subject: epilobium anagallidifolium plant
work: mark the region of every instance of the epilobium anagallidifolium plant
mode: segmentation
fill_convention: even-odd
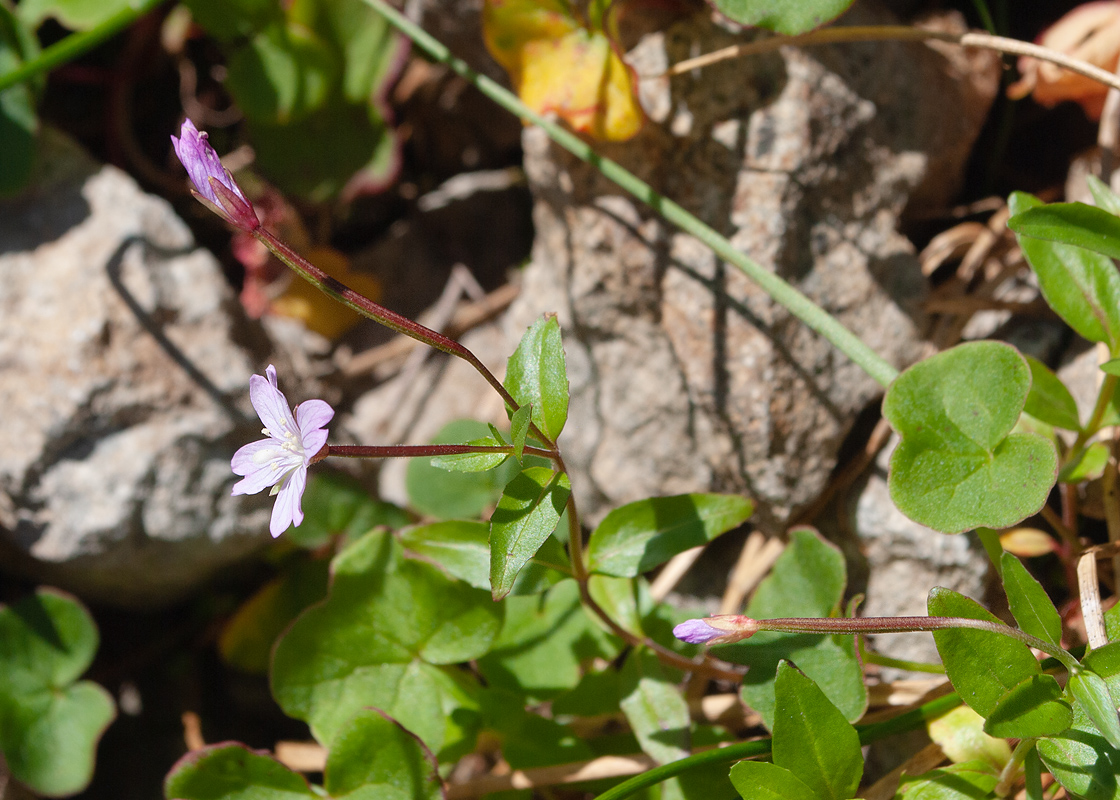
[[[325,457],[428,456],[437,467],[468,476],[506,470],[489,522],[453,519],[356,534],[334,560],[334,584],[324,603],[304,612],[277,645],[271,665],[273,691],[286,712],[306,721],[329,753],[325,790],[333,793],[358,744],[380,753],[373,737],[394,730],[392,749],[417,796],[436,792],[441,765],[474,746],[479,729],[496,732],[512,766],[585,760],[595,756],[590,747],[559,748],[544,756],[517,755],[563,734],[568,706],[585,715],[622,710],[639,747],[681,785],[714,779],[746,798],[782,790],[787,797],[854,796],[862,774],[861,741],[910,725],[963,699],[985,735],[1019,743],[997,761],[966,761],[904,780],[900,796],[949,791],[962,781],[980,796],[1002,796],[1046,770],[1073,795],[1095,797],[1117,785],[1111,764],[1120,764],[1120,651],[1105,638],[1080,660],[1063,647],[1061,618],[1044,591],[993,532],[1038,511],[1057,476],[1092,450],[1109,415],[1097,413],[1067,446],[1049,427],[1069,421],[1052,374],[1006,345],[990,341],[962,345],[918,364],[890,382],[883,413],[903,438],[892,460],[891,494],[906,514],[948,534],[978,528],[996,558],[1018,627],[1006,625],[970,599],[941,588],[930,592],[928,617],[856,618],[838,617],[847,579],[840,554],[810,529],[798,529],[742,614],[696,617],[651,599],[643,575],[682,552],[743,524],[754,508],[736,496],[697,494],[641,500],[610,512],[585,540],[558,442],[567,418],[567,381],[559,325],[543,317],[524,335],[500,383],[458,344],[323,279],[316,270],[259,226],[250,231],[303,275],[376,320],[473,364],[505,400],[510,431],[486,428],[460,442],[422,446],[329,446],[323,429],[331,410],[310,400],[291,413],[272,372],[254,379],[254,400],[270,439],[245,446],[234,462],[246,488],[280,487],[272,528],[301,520],[298,491],[310,462]],[[956,694],[893,728],[853,727],[868,707],[860,661],[931,670],[939,667],[895,662],[856,647],[862,634],[930,630]],[[772,740],[731,745],[718,760],[691,754],[706,725],[693,719],[678,683],[683,672],[740,684],[742,697],[772,732]],[[1021,243],[1049,299],[1057,282],[1079,274],[1081,286],[1111,287],[1104,260],[1021,232]],[[168,780],[180,795],[232,758],[241,759],[237,778],[250,787],[266,767],[238,746],[226,744],[178,766]],[[1118,350],[1103,299],[1080,296],[1081,308],[1050,300],[1075,328]],[[244,196],[196,133],[201,149],[178,149],[210,166],[187,170],[217,186],[218,207]],[[1047,208],[1015,195],[1013,225],[1032,224],[1031,208]],[[532,719],[553,731],[535,746],[517,732]],[[510,709],[551,700],[552,720]],[[769,750],[773,761],[728,762]],[[1099,407],[1112,403],[1110,380],[1105,380]],[[566,520],[566,549],[551,534]],[[352,489],[326,488],[327,503]],[[828,749],[831,766],[815,762],[820,748]],[[572,636],[587,643],[578,657],[571,649]],[[588,656],[610,666],[587,670]],[[1053,666],[1039,663],[1035,651],[1051,656]]]

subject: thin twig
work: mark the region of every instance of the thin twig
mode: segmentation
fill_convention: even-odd
[[[978,32],[959,34],[943,31],[928,30],[907,26],[853,26],[826,28],[794,36],[775,37],[726,48],[680,62],[666,70],[666,75],[677,75],[728,59],[773,51],[787,45],[801,46],[863,41],[919,41],[938,40],[965,47],[971,47],[1036,58],[1080,74],[1113,88],[1120,89],[1120,77],[1086,62],[1042,46],[1009,38]]]

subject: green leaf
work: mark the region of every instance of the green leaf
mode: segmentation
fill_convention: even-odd
[[[10,606],[0,606],[0,710],[0,749],[13,776],[39,794],[53,796],[72,795],[86,788],[92,776],[97,742],[116,714],[113,701],[106,691],[94,682],[77,680],[90,664],[98,646],[98,633],[90,615],[76,600],[53,590],[42,589]]]
[[[753,512],[753,502],[739,496],[714,494],[688,494],[669,497],[651,498],[631,503],[610,512],[591,535],[588,546],[589,571],[621,577],[635,577],[663,563],[678,553],[708,542],[743,523]]]
[[[1095,442],[1080,451],[1077,458],[1067,463],[1061,470],[1058,477],[1058,482],[1071,483],[1077,483],[1087,480],[1094,480],[1101,477],[1110,457],[1110,449],[1104,442]]]
[[[589,760],[595,755],[589,745],[568,726],[528,711],[524,706],[522,698],[502,690],[488,689],[481,694],[484,728],[497,734],[504,759],[515,769],[524,769]]]
[[[18,16],[30,27],[37,28],[47,17],[52,17],[69,29],[76,31],[84,31],[97,26],[132,5],[130,0],[22,0],[16,7]]]
[[[271,675],[273,694],[287,714],[308,721],[318,741],[328,744],[343,723],[362,706],[380,707],[422,738],[434,752],[458,743],[470,733],[460,725],[470,707],[473,688],[464,672],[437,668],[477,658],[487,652],[501,628],[503,607],[493,603],[487,593],[448,579],[436,568],[404,557],[400,545],[388,534],[373,532],[348,547],[333,559],[331,590],[326,601],[305,611],[275,647]]]
[[[990,735],[1003,738],[1031,738],[1056,735],[1068,729],[1072,723],[1072,707],[1062,699],[1062,689],[1051,675],[1035,675],[1028,678],[1007,692],[998,702],[984,725],[984,730]]]
[[[1039,582],[1033,578],[1018,558],[1011,553],[1005,552],[1000,557],[1002,577],[1010,608],[1021,630],[1057,647],[1061,647],[1061,618],[1049,597]]]
[[[592,598],[606,614],[623,628],[638,636],[645,636],[643,622],[653,609],[653,604],[648,591],[648,584],[643,578],[631,579],[600,575],[592,575],[589,580],[588,589]]]
[[[362,709],[342,727],[332,742],[324,775],[324,788],[332,798],[353,797],[357,800],[434,800],[442,798],[441,783],[434,761],[419,739],[395,721],[372,709]]]
[[[0,150],[4,155],[4,165],[0,172],[0,196],[13,193],[24,187],[30,180],[35,159],[38,122],[34,93],[40,90],[41,79],[11,87],[0,93]],[[0,4],[0,74],[14,70],[39,53],[38,41],[32,28],[25,23],[4,4]]]
[[[348,102],[358,104],[368,103],[371,98],[381,99],[386,95],[389,81],[398,71],[409,50],[408,40],[396,32],[384,17],[362,0],[333,0],[314,4],[305,4],[305,7],[314,7],[321,13],[318,19],[309,21],[324,38],[333,43],[342,56],[344,67],[342,86],[343,95]]]
[[[453,454],[432,457],[430,461],[432,466],[445,470],[471,473],[488,471],[499,466],[509,458],[509,453],[489,452],[474,453]],[[502,442],[490,436],[474,439],[464,444],[475,446],[502,446]]]
[[[1110,693],[1108,686],[1103,678],[1090,670],[1083,670],[1071,674],[1067,683],[1067,688],[1088,717],[1113,748],[1120,749],[1120,718],[1117,711],[1117,702]]]
[[[965,628],[953,628],[933,632],[936,646],[950,681],[964,702],[982,716],[990,716],[1007,692],[1042,671],[1027,645],[999,633]],[[930,616],[947,616],[983,620],[999,625],[1004,624],[970,598],[941,587],[935,587],[928,596],[928,612]]]
[[[282,7],[273,0],[184,0],[184,4],[189,9],[194,20],[210,35],[220,41],[234,41],[240,39],[246,39],[271,24],[283,21]]]
[[[588,615],[581,604],[578,583],[569,579],[557,584],[541,596],[511,596],[505,600],[505,625],[488,653],[478,659],[478,668],[489,686],[515,692],[536,702],[550,699],[577,686],[583,671],[582,666],[597,659],[612,660],[620,650],[620,642],[603,631]]]
[[[498,468],[487,472],[473,473],[450,472],[433,466],[430,458],[415,458],[410,460],[406,475],[406,488],[411,506],[424,515],[444,519],[477,517],[498,500],[504,487],[517,473],[518,465],[512,460]],[[459,420],[447,424],[432,440],[433,444],[458,443],[487,436],[489,432],[485,424],[471,420]]]
[[[688,705],[679,689],[666,673],[657,656],[646,648],[637,648],[631,652],[622,668],[622,697],[620,706],[643,751],[661,765],[691,755],[690,715]]]
[[[768,762],[750,761],[741,761],[732,767],[730,773],[731,782],[744,800],[817,800],[817,796],[809,787],[790,771]]]
[[[1079,413],[1074,399],[1065,385],[1047,366],[1037,359],[1028,355],[1023,355],[1030,369],[1031,377],[1031,387],[1025,402],[1024,410],[1033,417],[1056,427],[1074,431],[1080,430]]]
[[[775,706],[774,685],[775,670],[782,659],[789,660],[818,685],[828,698],[850,722],[858,719],[866,708],[867,696],[860,665],[856,658],[853,637],[779,633],[762,631],[742,643],[716,648],[719,658],[750,666],[742,688],[743,700],[759,713],[768,727],[772,727]],[[802,528],[791,531],[789,545],[775,563],[769,576],[761,582],[745,612],[749,616],[756,619],[783,617],[827,617],[838,611],[846,583],[846,570],[843,557],[834,546],[825,542],[813,531]]]
[[[911,519],[945,533],[958,533],[978,527],[1006,528],[1041,509],[1056,478],[1057,459],[1053,444],[1039,434],[1011,432],[1021,412],[1030,387],[1030,368],[1015,349],[999,342],[984,341],[960,345],[916,364],[901,375],[891,384],[883,403],[883,414],[902,439],[893,454],[888,484],[892,501]]]
[[[1113,358],[1101,364],[1100,369],[1107,374],[1120,376],[1120,358]]]
[[[524,470],[508,484],[491,517],[490,552],[490,579],[493,598],[497,601],[511,592],[517,575],[556,528],[570,493],[570,483],[566,474],[554,472],[547,467],[531,467]]]
[[[946,756],[954,763],[978,760],[987,762],[997,770],[1001,770],[1011,760],[1012,752],[1007,739],[993,737],[984,731],[985,719],[966,705],[960,705],[947,713],[927,722],[927,729],[930,739],[941,747]]]
[[[1019,204],[1011,204],[1012,215],[1007,225],[1018,234],[1044,240],[1065,243],[1093,251],[1114,258],[1120,258],[1120,218],[1102,209],[1079,202],[1043,204],[1035,198],[1016,192],[1011,197],[1021,200]]]
[[[304,523],[289,529],[284,538],[306,549],[315,550],[328,543],[333,537],[341,535],[348,539],[358,538],[379,525],[398,530],[414,521],[406,511],[390,503],[375,499],[356,479],[344,474],[319,471],[311,476],[303,497]]]
[[[566,422],[568,409],[568,381],[559,324],[554,316],[544,316],[532,324],[508,362],[504,385],[519,406],[532,405],[532,420],[544,435],[555,442]]]
[[[1109,228],[1120,226],[1120,220],[1104,211],[1082,204],[1053,204],[1044,206],[1036,197],[1016,191],[1008,200],[1013,215],[1008,224],[1014,230],[1023,253],[1038,276],[1041,291],[1048,303],[1074,330],[1091,341],[1107,342],[1114,351],[1120,339],[1120,278],[1110,256],[1095,252],[1102,239],[1095,235],[1085,235],[1077,219],[1085,217],[1082,210],[1098,221],[1106,221]],[[1120,241],[1109,246],[1120,253]]]
[[[1046,768],[1068,792],[1084,800],[1116,800],[1120,791],[1117,780],[1120,770],[1120,751],[1113,749],[1088,718],[1080,703],[1074,705],[1074,723],[1069,730],[1059,735],[1040,739],[1035,747]]]
[[[855,796],[863,771],[863,759],[858,735],[851,724],[815,683],[787,662],[783,660],[778,666],[775,682],[776,707],[773,725],[773,759],[775,764],[789,770],[813,790],[816,796],[830,800],[843,800]]]
[[[268,756],[257,753],[240,744],[224,743],[201,748],[186,755],[175,764],[165,781],[163,796],[177,800],[313,800],[318,797],[304,778]]]
[[[514,454],[518,461],[522,459],[533,407],[532,405],[524,405],[511,416],[511,439],[514,449]]]
[[[244,45],[234,50],[229,57],[227,86],[248,121],[272,125],[283,125],[303,119],[326,104],[333,84],[338,81],[340,64],[327,43],[302,26],[276,22],[259,31]]]
[[[971,761],[932,770],[917,776],[902,775],[896,800],[979,800],[989,798],[999,779],[999,774],[988,763],[981,761]]]
[[[721,13],[739,24],[767,29],[779,33],[793,35],[806,32],[824,25],[844,13],[854,0],[804,0],[776,3],[771,0],[714,0],[714,5]]]
[[[1087,176],[1087,183],[1096,205],[1103,210],[1114,215],[1120,215],[1120,197],[1115,194],[1110,187],[1094,175],[1091,174]]]

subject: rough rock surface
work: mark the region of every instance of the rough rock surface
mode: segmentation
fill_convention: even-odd
[[[521,298],[506,319],[512,342],[541,312],[556,311],[565,332],[572,393],[570,420],[563,441],[577,496],[592,520],[616,505],[650,495],[704,489],[746,492],[758,501],[755,523],[774,530],[822,490],[853,418],[882,389],[733,268],[719,263],[706,248],[627,196],[591,168],[553,147],[538,129],[525,132],[526,172],[535,195],[536,242]],[[946,200],[984,114],[958,111],[977,106],[977,86],[956,80],[948,60],[930,48],[879,44],[792,50],[709,66],[701,75],[646,82],[642,97],[653,121],[630,143],[600,149],[731,239],[736,246],[795,285],[898,367],[918,358],[919,306],[926,290],[911,244],[896,231],[901,212],[916,195],[929,204]],[[740,41],[701,16],[646,39],[631,56],[640,74],[655,74],[676,61]],[[857,8],[844,17],[848,25],[884,21]]]
[[[229,458],[238,445],[259,436],[259,425],[247,401],[248,378],[268,358],[268,339],[244,318],[212,254],[194,247],[189,231],[165,201],[145,194],[124,172],[95,164],[72,144],[47,131],[42,162],[50,168],[25,195],[0,203],[0,301],[0,398],[8,424],[0,426],[0,567],[77,592],[87,599],[125,605],[166,604],[267,540],[268,497],[232,498]],[[253,342],[255,353],[232,341]]]

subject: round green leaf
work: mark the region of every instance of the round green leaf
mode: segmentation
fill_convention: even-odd
[[[650,570],[683,551],[708,542],[743,523],[754,512],[751,501],[735,495],[705,494],[689,494],[669,497],[651,498],[628,504],[609,513],[591,535],[588,546],[589,569],[594,572],[622,577],[634,577]]]
[[[770,0],[713,0],[713,4],[723,15],[740,24],[764,28],[779,33],[793,35],[805,32],[826,24],[848,9],[854,0],[798,0],[794,2],[774,2]]]
[[[340,726],[362,706],[381,707],[417,734],[436,752],[458,734],[459,724],[450,712],[469,701],[470,687],[462,684],[463,674],[435,668],[476,658],[488,651],[501,626],[503,607],[492,602],[488,593],[447,578],[435,567],[404,558],[399,544],[388,534],[374,532],[352,544],[333,560],[331,589],[326,601],[305,611],[275,648],[271,675],[273,694],[286,713],[309,722],[319,741],[329,742]]]
[[[92,776],[97,742],[116,714],[112,699],[103,688],[89,681],[75,682],[91,663],[98,645],[98,633],[87,611],[77,601],[52,590],[42,589],[10,607],[0,607],[0,699],[0,748],[13,775],[41,795],[56,796],[75,794],[85,788]]]
[[[1057,476],[1057,458],[1052,442],[1034,433],[1011,433],[1030,389],[1030,370],[1020,354],[1008,345],[988,341],[963,344],[912,366],[893,382],[883,402],[883,414],[902,438],[891,459],[889,489],[893,501],[909,518],[942,532],[957,533],[978,527],[1005,528],[1040,510]]]
[[[240,744],[217,744],[190,753],[177,762],[165,780],[164,793],[167,800],[305,800],[318,797],[304,778],[268,756],[251,750]]]

